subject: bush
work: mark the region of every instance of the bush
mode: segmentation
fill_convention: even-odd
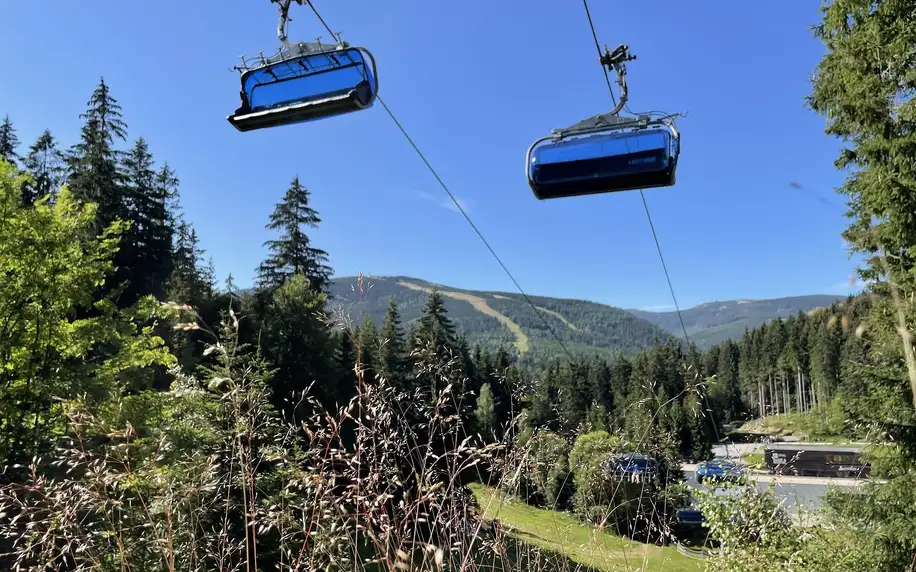
[[[562,509],[567,507],[572,490],[569,471],[569,446],[567,441],[558,435],[547,432],[540,432],[535,434],[522,445],[520,453],[521,475],[518,483],[519,491],[528,502],[537,506],[554,509]]]

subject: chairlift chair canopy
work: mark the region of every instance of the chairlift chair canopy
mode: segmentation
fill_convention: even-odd
[[[670,121],[651,120],[647,117],[633,118],[597,116],[535,142],[528,151],[526,168],[529,184],[537,199],[545,199],[668,186],[674,185],[680,146],[680,136]]]
[[[242,104],[234,114],[228,117],[229,122],[240,131],[246,131],[292,124],[324,118],[369,108],[374,102],[378,89],[378,83],[374,58],[368,50],[356,47],[299,43],[293,45],[271,58],[261,59],[256,67],[242,68],[241,83]]]

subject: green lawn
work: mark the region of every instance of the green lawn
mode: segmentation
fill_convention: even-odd
[[[849,437],[839,434],[836,428],[837,422],[821,412],[814,411],[807,413],[800,413],[794,412],[786,414],[773,415],[748,421],[738,431],[777,436],[794,436],[807,441],[815,441],[836,444],[845,444],[851,441]]]
[[[621,537],[584,524],[567,514],[533,507],[518,499],[505,496],[501,491],[478,484],[472,484],[471,489],[477,500],[485,519],[498,518],[504,530],[523,541],[547,550],[565,555],[577,563],[600,570],[617,572],[636,571],[698,572],[704,567],[702,562],[682,555],[673,547],[661,547],[634,542]]]

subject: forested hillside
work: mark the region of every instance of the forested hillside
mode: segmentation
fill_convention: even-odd
[[[528,295],[537,311],[518,293],[467,290],[429,283],[421,279],[401,276],[363,277],[363,292],[358,287],[359,277],[342,277],[332,280],[330,288],[331,303],[341,317],[359,323],[368,315],[377,323],[383,318],[389,297],[393,297],[407,325],[418,319],[427,293],[437,286],[445,297],[446,306],[459,332],[467,336],[472,343],[494,348],[504,345],[512,345],[526,362],[532,363],[568,352],[574,355],[632,355],[672,336],[683,337],[676,312],[652,312],[622,309],[589,301]],[[777,317],[787,317],[819,307],[828,306],[841,297],[824,295],[813,295],[767,300],[745,300],[707,303],[682,312],[691,342],[704,349],[728,339],[739,340],[747,328],[754,328]]]
[[[755,328],[777,317],[786,318],[800,312],[807,312],[815,308],[829,306],[843,297],[830,295],[809,295],[763,300],[738,300],[709,302],[682,311],[681,315],[690,339],[701,348],[706,348],[719,343],[727,339],[738,340],[747,328]],[[635,315],[652,323],[679,337],[683,337],[683,331],[677,312],[652,312],[640,310],[627,310]]]
[[[519,294],[461,290],[445,286],[438,286],[419,279],[406,277],[364,277],[361,291],[358,276],[334,279],[330,287],[331,305],[340,318],[360,323],[368,316],[377,324],[382,320],[390,298],[394,299],[405,323],[409,325],[418,320],[429,292],[438,287],[456,329],[472,343],[495,349],[502,346],[511,347],[527,363],[540,362],[569,353],[573,355],[601,355],[609,357],[620,354],[630,355],[671,337],[667,332],[621,309],[585,301],[529,296],[537,311]]]

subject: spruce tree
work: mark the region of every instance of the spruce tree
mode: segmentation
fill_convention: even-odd
[[[738,345],[729,339],[722,344],[718,353],[717,372],[717,380],[720,385],[725,404],[724,413],[725,420],[730,422],[736,419],[743,410],[739,375],[740,369],[740,355]]]
[[[265,228],[282,233],[279,238],[265,243],[270,252],[269,257],[258,267],[258,287],[262,289],[274,289],[294,275],[303,275],[308,281],[311,288],[318,292],[324,291],[328,285],[332,269],[327,265],[328,255],[325,251],[311,246],[311,242],[305,231],[306,228],[317,228],[321,221],[317,212],[309,206],[309,192],[300,182],[297,175],[293,180],[282,201],[276,205]]]
[[[119,270],[128,273],[129,285],[124,294],[124,299],[130,304],[144,294],[151,293],[151,261],[147,259],[148,234],[150,223],[148,219],[150,208],[149,204],[155,183],[154,161],[145,141],[141,138],[136,141],[133,148],[125,155],[123,163],[124,183],[124,202],[125,218],[132,224],[122,241],[119,251]]]
[[[129,199],[129,214],[132,225],[130,234],[131,244],[138,270],[134,272],[137,284],[132,287],[141,295],[151,294],[160,299],[165,297],[167,282],[172,270],[173,222],[169,208],[171,199],[177,195],[177,178],[167,165],[154,171],[153,159],[144,140],[140,137],[125,160],[127,179],[127,195]]]
[[[824,4],[822,21],[815,29],[815,35],[825,43],[826,52],[818,66],[808,104],[828,119],[826,132],[846,142],[835,167],[849,172],[838,192],[846,196],[850,221],[844,235],[852,250],[866,258],[859,275],[877,282],[869,288],[875,297],[865,333],[868,361],[858,372],[866,384],[868,406],[866,416],[856,420],[874,427],[876,435],[887,434],[896,446],[873,459],[872,474],[890,477],[879,487],[868,487],[845,506],[857,528],[869,533],[849,535],[850,539],[865,545],[855,553],[880,555],[880,560],[861,564],[855,569],[912,570],[916,545],[911,523],[916,522],[916,461],[916,349],[913,337],[916,306],[913,302],[916,285],[916,147],[913,92],[916,87],[913,55],[916,51],[913,16],[916,11],[916,0],[877,2],[870,0],[844,0]],[[818,333],[818,342],[833,352],[832,327]],[[812,358],[812,370],[833,370],[832,357],[819,364]]]
[[[395,300],[391,296],[388,306],[382,330],[379,335],[379,347],[376,355],[375,368],[377,375],[383,378],[390,384],[397,388],[406,389],[408,372],[407,361],[407,348],[400,317]]]
[[[445,357],[446,353],[454,349],[456,340],[454,326],[448,317],[444,299],[438,289],[434,288],[428,297],[420,319],[413,346],[417,348],[428,345],[436,354]]]
[[[3,160],[15,166],[19,158],[17,152],[19,141],[15,128],[8,115],[6,115],[2,123],[0,123],[0,160]]]
[[[56,141],[49,130],[45,130],[31,147],[24,161],[25,170],[31,175],[33,181],[26,183],[23,189],[23,203],[29,205],[46,196],[55,194],[65,177],[65,166],[62,153],[58,150]]]
[[[378,336],[379,334],[374,322],[371,317],[367,315],[362,326],[359,329],[357,353],[357,357],[363,374],[363,379],[367,382],[376,379],[375,365],[378,361],[379,343]]]
[[[168,283],[167,296],[169,300],[198,307],[207,297],[208,286],[205,281],[201,265],[201,259],[204,252],[199,248],[196,232],[186,221],[180,220],[178,226],[173,251],[171,256],[172,268]]]
[[[353,366],[355,357],[349,337],[345,334],[336,340],[332,339],[330,327],[320,316],[327,302],[327,295],[313,291],[301,275],[295,275],[275,290],[265,293],[265,302],[260,326],[261,346],[265,356],[276,369],[271,381],[275,406],[301,420],[310,408],[302,400],[305,391],[311,387],[311,396],[316,398],[326,407],[335,409],[353,394]]]
[[[69,173],[68,185],[77,199],[86,202],[92,202],[98,204],[96,227],[98,231],[117,219],[128,220],[126,202],[123,195],[124,179],[119,167],[119,154],[114,147],[116,140],[126,141],[127,127],[122,118],[121,107],[113,97],[103,77],[88,101],[87,110],[81,116],[84,121],[79,142],[70,151],[67,158]]]

